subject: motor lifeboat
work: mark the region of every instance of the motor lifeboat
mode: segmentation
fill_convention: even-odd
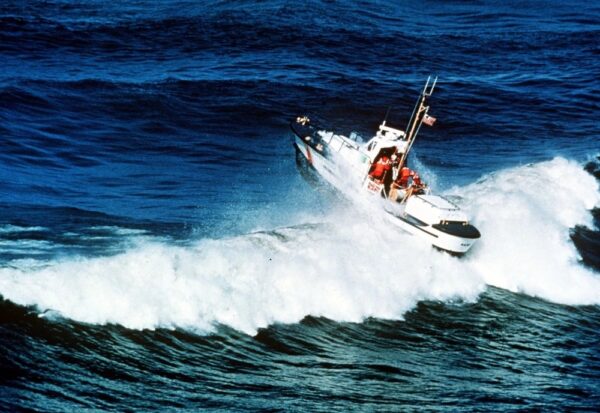
[[[407,163],[408,156],[422,124],[433,126],[435,118],[429,115],[428,99],[433,93],[437,80],[428,79],[415,106],[406,130],[402,130],[388,125],[383,121],[373,137],[366,141],[354,133],[347,136],[326,131],[314,125],[308,117],[302,115],[290,124],[294,135],[294,142],[298,155],[325,180],[343,193],[350,192],[382,198],[382,212],[392,225],[404,231],[428,240],[434,247],[458,255],[465,254],[482,235],[471,223],[467,215],[452,201],[442,196],[432,194],[430,189],[421,179],[417,171],[412,170]]]

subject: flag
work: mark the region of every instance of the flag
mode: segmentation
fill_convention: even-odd
[[[428,115],[429,114],[425,114],[421,122],[429,126],[433,126],[436,120],[436,118]]]

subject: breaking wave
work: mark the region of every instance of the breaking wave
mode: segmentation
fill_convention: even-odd
[[[179,247],[156,243],[145,243],[119,256],[59,262],[40,270],[4,269],[0,272],[0,290],[6,298],[21,305],[35,305],[40,309],[50,309],[62,316],[89,323],[116,323],[132,328],[178,327],[211,332],[216,322],[250,333],[273,323],[290,323],[299,321],[308,314],[323,316],[336,320],[359,322],[366,317],[399,318],[420,300],[475,299],[484,287],[479,279],[463,270],[459,260],[440,254],[423,253],[409,236],[374,232],[368,223],[346,216],[353,224],[326,223],[287,228],[222,240],[203,240],[190,247]]]
[[[577,250],[570,238],[570,230],[576,225],[584,225],[593,228],[592,209],[600,204],[599,184],[594,177],[583,170],[580,164],[561,158],[553,160],[500,171],[485,177],[473,184],[450,191],[462,197],[464,205],[483,234],[479,244],[475,245],[468,259],[470,266],[480,274],[487,284],[565,304],[600,304],[600,276],[583,265]]]
[[[42,267],[35,261],[22,263],[18,268],[0,269],[0,295],[20,305],[34,306],[46,316],[58,316],[89,323],[113,323],[136,329],[183,328],[203,333],[212,331],[219,323],[249,333],[274,323],[295,323],[308,315],[321,316],[340,321],[359,322],[368,317],[399,319],[421,300],[475,301],[487,284],[565,304],[600,304],[600,276],[582,264],[569,235],[569,229],[578,224],[592,226],[590,209],[600,204],[599,184],[575,162],[557,158],[551,161],[508,169],[484,177],[469,186],[448,190],[470,214],[484,236],[467,257],[460,259],[433,250],[425,241],[389,230],[379,219],[342,207],[315,224],[307,224],[222,239],[204,239],[187,246],[176,246],[147,239],[126,252],[115,256],[95,258],[70,258],[51,262]]]

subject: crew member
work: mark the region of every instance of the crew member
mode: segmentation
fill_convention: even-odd
[[[411,174],[415,174],[407,167],[406,166],[402,167],[399,174],[398,183],[401,188],[405,188],[408,187],[408,183],[411,176]]]
[[[414,189],[413,193],[416,194],[423,194],[425,193],[425,189],[427,185],[421,180],[419,175],[416,172],[414,178],[413,176],[412,188]]]
[[[423,186],[423,182],[421,180],[419,174],[415,172],[414,176],[413,177],[413,185],[416,187],[421,187]]]
[[[396,154],[392,154],[388,162],[384,175],[382,179],[384,186],[384,196],[389,197],[391,185],[394,180],[397,173],[398,160]]]
[[[391,168],[391,162],[387,156],[383,155],[379,159],[375,164],[373,170],[370,174],[371,177],[378,180],[383,180],[384,176]]]

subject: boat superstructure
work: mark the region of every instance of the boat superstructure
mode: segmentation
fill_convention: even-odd
[[[434,91],[437,79],[428,78],[410,117],[407,128],[403,130],[387,125],[387,119],[383,121],[373,137],[365,142],[355,132],[347,136],[322,130],[313,125],[307,116],[299,117],[291,125],[294,135],[294,143],[298,151],[321,176],[343,193],[355,192],[359,194],[379,196],[386,201],[382,203],[385,216],[391,224],[407,232],[427,239],[436,247],[457,254],[465,254],[480,236],[479,232],[469,221],[468,217],[456,204],[441,196],[431,194],[429,187],[422,181],[417,171],[411,170],[407,164],[408,155],[422,124],[432,126],[436,119],[429,115],[428,99]]]

